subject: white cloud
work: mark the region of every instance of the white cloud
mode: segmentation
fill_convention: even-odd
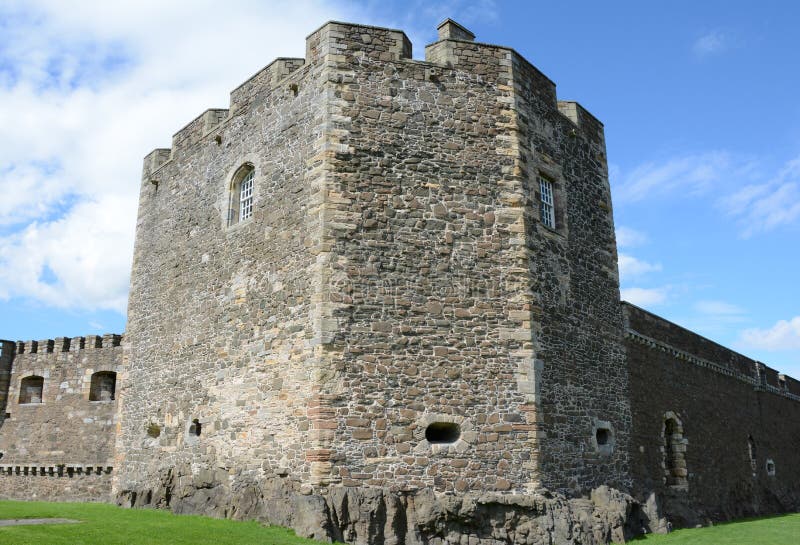
[[[3,195],[3,205],[0,209],[0,225],[12,225],[24,223],[34,219],[44,217],[55,212],[54,208],[68,196],[69,187],[60,177],[60,172],[53,172],[48,165],[33,163],[29,164],[8,164],[0,169],[0,191]]]
[[[136,209],[125,199],[111,194],[76,205],[66,217],[55,221],[31,224],[23,230],[0,240],[0,297],[7,298],[16,295],[34,298],[56,307],[70,308],[109,309],[123,313],[126,307],[130,261],[130,255],[119,250],[132,248]]]
[[[800,315],[788,320],[780,320],[771,327],[766,329],[757,329],[759,328],[748,329],[741,332],[738,343],[748,348],[752,348],[770,350],[789,350],[800,349]]]
[[[623,226],[619,226],[615,228],[616,234],[616,239],[618,247],[636,247],[644,244],[648,242],[648,236],[643,232]]]
[[[746,311],[740,307],[723,301],[707,300],[703,300],[694,304],[694,310],[703,316],[698,325],[699,328],[704,328],[707,330],[719,329],[721,325],[725,324],[740,323],[748,320]]]
[[[729,45],[729,38],[725,34],[717,30],[713,30],[697,38],[693,44],[692,49],[695,55],[699,57],[707,57],[711,55],[720,53],[727,49]]]
[[[661,271],[661,265],[647,262],[621,252],[618,257],[618,261],[620,280],[621,281],[629,280],[631,278],[640,276],[650,272]]]
[[[726,152],[709,152],[671,158],[661,162],[651,161],[641,164],[626,174],[618,172],[613,179],[612,188],[615,200],[623,204],[656,197],[663,198],[678,196],[694,198],[714,192],[719,195],[716,199],[717,207],[740,223],[742,236],[747,237],[783,226],[796,224],[800,219],[800,156],[785,163],[777,172],[766,169],[761,161],[750,158],[736,158]],[[627,242],[624,228],[617,231],[621,247]]]
[[[735,305],[721,301],[706,300],[697,302],[694,306],[697,311],[704,314],[717,315],[727,315],[731,316],[736,315],[741,315],[745,313],[743,309]]]
[[[634,287],[621,290],[621,299],[629,302],[635,305],[643,307],[662,303],[667,299],[668,288],[664,287],[660,288],[644,288]]]
[[[208,107],[227,107],[229,91],[278,56],[304,56],[306,35],[328,19],[361,20],[349,7],[321,1],[230,2],[223,9],[211,1],[64,2],[42,0],[0,4],[0,119],[4,119],[4,130],[0,132],[0,188],[5,200],[0,212],[0,226],[6,226],[0,239],[0,299],[24,297],[67,308],[125,310],[142,157],[155,147],[168,147],[173,133]]]
[[[672,158],[662,162],[651,161],[640,165],[611,185],[616,199],[623,202],[633,202],[656,196],[661,196],[677,192],[693,194],[704,193],[723,180],[728,180],[732,177],[741,177],[752,169],[751,163],[734,161],[727,152],[710,152],[705,153]]]
[[[742,228],[743,236],[748,237],[756,233],[768,231],[780,226],[792,224],[800,218],[800,158],[795,158],[784,165],[778,173],[765,183],[746,185],[734,193],[721,199],[718,204],[731,216],[737,218]]]

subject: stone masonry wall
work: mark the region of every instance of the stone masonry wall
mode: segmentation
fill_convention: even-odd
[[[172,150],[157,150],[145,159],[129,309],[130,352],[122,389],[122,426],[118,442],[118,493],[158,490],[172,470],[236,486],[286,474],[308,485],[380,486],[400,490],[432,488],[438,491],[533,491],[542,485],[580,496],[601,483],[626,485],[627,385],[621,358],[621,319],[616,305],[617,285],[602,126],[575,103],[557,104],[554,84],[510,49],[447,38],[427,48],[428,62],[410,61],[411,45],[402,31],[330,22],[307,37],[307,60],[279,59],[234,91],[230,111],[208,110],[174,136]],[[249,161],[255,168],[255,212],[251,220],[227,226],[227,210],[237,169]],[[556,188],[557,227],[552,231],[539,225],[538,175],[550,176]],[[457,424],[458,438],[449,445],[426,439],[426,427],[442,423]],[[591,446],[597,425],[605,425],[616,443],[601,449]],[[559,332],[566,329],[580,350],[571,353]],[[575,307],[573,296],[600,302]]]
[[[556,101],[555,85],[517,53],[512,54],[513,62],[520,175],[525,197],[525,229],[532,301],[530,316],[537,378],[537,420],[540,438],[539,458],[541,481],[546,488],[570,495],[584,496],[592,489],[604,484],[627,491],[630,485],[627,451],[631,424],[627,371],[624,358],[622,317],[618,306],[619,292],[616,248],[603,125],[576,102]],[[555,195],[555,230],[545,227],[540,210],[540,179],[551,182]],[[597,444],[605,429],[605,444]]]
[[[117,400],[90,400],[92,377],[97,372],[121,373],[123,359],[121,336],[108,334],[102,337],[94,336],[11,343],[5,342],[3,350],[12,353],[6,417],[0,428],[0,492],[6,498],[29,499],[33,497],[67,500],[72,499],[109,499],[113,466]],[[43,377],[41,402],[21,403],[20,391],[23,378],[31,376]],[[77,474],[84,479],[72,478]]]
[[[47,466],[14,466],[0,463],[0,499],[7,499],[33,501],[75,501],[108,502],[112,500],[112,468],[95,466],[87,467],[81,466],[78,474],[78,467],[68,466],[57,467]]]
[[[175,135],[172,150],[157,150],[145,157],[129,304],[128,333],[131,340],[122,387],[121,429],[117,444],[117,462],[122,468],[115,481],[118,493],[163,493],[163,476],[180,470],[204,483],[244,486],[268,477],[308,478],[311,471],[308,403],[314,396],[316,348],[319,344],[316,302],[319,189],[325,152],[322,137],[327,97],[317,67],[304,65],[302,59],[278,59],[231,93],[231,110],[209,110]],[[228,225],[229,207],[237,207],[236,174],[244,164],[255,169],[253,217]]]
[[[330,239],[329,274],[322,295],[332,336],[324,345],[331,372],[324,376],[326,450],[334,465],[331,479],[349,486],[384,486],[399,489],[432,488],[438,491],[533,490],[542,485],[573,494],[583,494],[602,483],[627,486],[627,441],[630,418],[623,353],[614,242],[602,126],[575,103],[557,104],[553,84],[509,48],[448,39],[427,47],[425,63],[408,60],[404,36],[398,31],[330,22],[316,36],[327,37],[328,46],[309,49],[337,52],[325,57],[333,90],[330,135],[335,154],[330,160],[328,202],[336,221],[322,231]],[[539,223],[538,174],[548,175],[557,185],[557,229],[549,230]],[[426,441],[426,427],[441,422],[455,422],[462,431],[456,443],[441,445]],[[609,427],[617,447],[600,449],[592,444],[598,424]]]
[[[8,400],[9,386],[10,388],[11,369],[16,345],[14,342],[6,340],[0,340],[0,430],[6,417],[6,407]]]
[[[782,385],[777,372],[632,305],[622,303],[627,325],[627,355],[630,374],[633,427],[630,453],[635,495],[642,503],[656,499],[660,502],[660,515],[678,525],[690,525],[734,518],[800,510],[800,468],[796,461],[800,446],[800,382],[787,377]],[[681,423],[682,441],[674,442],[684,461],[675,464],[685,469],[685,482],[668,482],[670,438],[665,436],[665,419],[674,417]],[[768,460],[774,464],[774,476],[768,473]]]
[[[332,361],[327,393],[332,397],[329,413],[335,478],[346,486],[376,486],[404,490],[428,488],[441,492],[520,489],[530,481],[530,427],[518,408],[527,401],[517,388],[516,372],[520,357],[509,354],[530,344],[530,332],[520,324],[526,319],[526,275],[507,271],[516,261],[516,250],[509,241],[515,236],[507,218],[495,216],[511,193],[513,158],[500,126],[510,95],[508,76],[501,82],[464,71],[399,58],[360,54],[375,41],[390,41],[392,32],[343,24],[335,30],[343,55],[329,63],[336,80],[333,125],[340,150],[331,162],[331,204],[342,219],[342,227],[331,231],[331,277],[325,297],[332,301],[335,333],[327,347]],[[435,445],[426,439],[426,426],[438,422],[454,422],[461,428],[457,442]]]

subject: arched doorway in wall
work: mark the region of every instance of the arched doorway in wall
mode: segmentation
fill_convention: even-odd
[[[688,472],[685,453],[687,449],[688,441],[684,436],[683,424],[679,417],[672,411],[667,411],[664,416],[662,432],[663,440],[663,455],[664,483],[675,489],[688,489]]]

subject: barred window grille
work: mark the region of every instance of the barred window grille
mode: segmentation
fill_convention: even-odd
[[[555,218],[554,195],[552,182],[544,178],[540,178],[541,220],[545,226],[554,230],[556,225]]]
[[[239,221],[243,221],[252,216],[253,206],[254,173],[254,171],[250,170],[240,183],[239,194]]]

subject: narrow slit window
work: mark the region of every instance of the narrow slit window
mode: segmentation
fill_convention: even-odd
[[[240,221],[244,221],[252,216],[253,204],[254,170],[250,170],[240,183],[239,196],[239,213]]]
[[[685,458],[686,446],[688,442],[683,435],[683,425],[674,415],[670,415],[665,418],[663,431],[664,443],[663,447],[665,480],[666,484],[672,487],[686,489],[688,486],[688,472]]]
[[[542,223],[547,227],[554,230],[556,226],[555,216],[554,193],[553,184],[550,180],[540,177],[540,184],[541,218]]]
[[[255,169],[251,163],[246,163],[239,168],[234,175],[229,188],[229,205],[227,223],[229,227],[245,221],[252,217],[254,208],[255,186]]]

